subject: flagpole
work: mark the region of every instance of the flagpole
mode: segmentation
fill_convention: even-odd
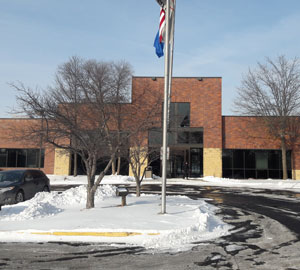
[[[170,59],[170,41],[169,43],[170,35],[169,21],[170,17],[170,0],[166,0],[166,20],[165,53],[165,67],[164,90],[164,97],[163,120],[163,146],[162,169],[162,192],[161,196],[162,198],[161,209],[161,213],[164,214],[166,213],[166,193],[167,159],[167,133],[168,111],[168,103],[169,103],[168,99],[169,95],[168,96],[169,90],[169,79],[170,73],[169,75],[170,70],[169,66],[170,62],[169,57]]]
[[[175,16],[176,4],[176,0],[170,0],[173,1],[173,8],[172,23],[170,27],[172,32],[172,38],[170,41],[170,46],[169,71],[169,83],[168,88],[169,86],[168,93],[168,128],[170,127],[169,124],[170,118],[169,120],[170,114],[171,95],[172,84],[173,66],[173,61],[174,43],[175,25]]]

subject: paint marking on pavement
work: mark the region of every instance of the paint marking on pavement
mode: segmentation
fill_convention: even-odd
[[[142,235],[142,233],[132,232],[61,232],[57,231],[59,232],[31,232],[31,234],[40,235],[45,235],[64,236],[87,236],[106,237],[126,237],[131,236]]]

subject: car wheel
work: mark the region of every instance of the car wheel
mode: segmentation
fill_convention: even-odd
[[[44,186],[43,191],[44,192],[50,192],[49,187],[48,186]]]
[[[19,191],[16,195],[15,199],[15,203],[23,202],[24,200],[24,195],[22,191]]]

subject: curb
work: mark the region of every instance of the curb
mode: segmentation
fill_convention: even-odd
[[[41,235],[60,236],[84,236],[103,237],[125,237],[134,236],[143,235],[143,233],[133,232],[71,232],[58,231],[54,232],[30,232],[30,234],[37,235]],[[160,235],[160,233],[144,233],[145,235],[152,236]],[[25,234],[25,232],[24,232],[20,232],[18,233]]]

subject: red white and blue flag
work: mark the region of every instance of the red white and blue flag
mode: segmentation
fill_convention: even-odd
[[[166,0],[156,0],[159,5],[161,6],[160,11],[160,16],[159,29],[155,38],[154,44],[154,48],[155,46],[157,56],[160,57],[164,55],[164,44],[165,40],[166,24],[166,10],[165,12],[166,6]],[[170,6],[171,16],[170,20],[171,22],[174,18],[173,13],[175,7],[174,0],[171,0],[170,2]],[[173,30],[172,32],[171,30],[171,36],[172,34]]]
[[[159,29],[155,38],[154,44],[154,48],[155,46],[157,56],[160,57],[164,55],[163,49],[164,47],[164,35],[166,22],[165,21],[165,11],[162,7],[160,10],[160,18]]]

